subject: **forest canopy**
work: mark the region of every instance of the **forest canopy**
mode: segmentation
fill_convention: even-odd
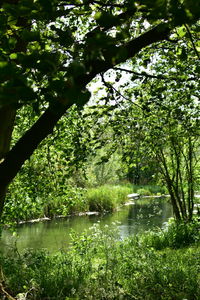
[[[105,87],[106,95],[102,100],[106,103],[113,99],[116,104],[120,97],[126,110],[130,103],[127,98],[133,102],[138,101],[144,113],[150,111],[156,106],[157,110],[162,102],[162,112],[167,110],[179,98],[179,111],[175,117],[182,118],[187,100],[189,105],[199,99],[198,89],[200,48],[199,39],[199,23],[200,7],[198,1],[185,0],[139,1],[124,0],[114,1],[101,1],[79,0],[75,1],[41,0],[10,0],[1,2],[0,7],[0,109],[0,214],[3,210],[5,195],[8,187],[25,162],[52,131],[62,116],[68,117],[67,111],[74,105],[81,111],[88,102],[91,96],[89,89],[89,84],[100,76],[101,84]],[[22,108],[31,106],[35,113],[35,119],[14,144],[12,141],[13,129],[20,125],[20,112]],[[108,82],[106,75],[108,70],[112,70],[112,80]],[[180,94],[189,96],[181,102]],[[154,124],[154,119],[151,115],[149,124]],[[131,78],[127,76],[122,80],[124,74],[131,74]],[[160,84],[148,80],[158,79]],[[168,101],[171,92],[172,98]]]

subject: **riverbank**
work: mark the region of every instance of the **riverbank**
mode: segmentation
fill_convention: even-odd
[[[132,201],[132,205],[121,205],[120,208],[111,213],[100,213],[97,215],[82,215],[66,217],[56,218],[44,222],[26,223],[16,227],[8,229],[5,228],[2,232],[1,241],[2,250],[6,252],[8,248],[17,246],[19,253],[23,253],[24,249],[31,248],[37,250],[46,248],[49,252],[54,253],[65,247],[69,247],[71,240],[71,231],[81,235],[83,231],[88,229],[98,222],[102,227],[106,225],[110,227],[114,222],[119,230],[120,239],[123,239],[129,236],[149,230],[153,230],[154,227],[158,228],[163,227],[163,223],[169,221],[167,220],[173,216],[171,205],[164,199],[145,199],[139,198],[141,199]]]
[[[103,213],[104,212],[113,212],[121,205],[122,205],[128,201],[127,194],[138,193],[142,195],[162,194],[162,188],[153,186],[148,186],[144,187],[140,186],[134,186],[130,184],[123,184],[121,185],[105,185],[88,189],[68,186],[67,192],[61,195],[53,195],[49,194],[46,198],[35,197],[31,198],[27,196],[20,199],[14,198],[7,199],[3,216],[3,224],[13,225],[28,222],[26,221],[46,220],[54,218],[56,216],[61,216],[66,217],[72,215],[85,214],[89,212]]]
[[[54,299],[64,300],[69,299],[136,299],[140,300],[147,299],[151,300],[158,299],[186,299],[190,300],[199,299],[200,295],[199,277],[200,259],[199,236],[199,225],[197,221],[191,224],[175,224],[172,220],[164,230],[142,234],[120,242],[116,226],[106,227],[102,230],[98,224],[81,235],[72,234],[71,247],[53,255],[49,254],[43,250],[37,251],[28,250],[18,256],[16,248],[8,255],[0,254],[1,276],[0,294],[5,297],[5,292],[9,293],[14,299],[27,299],[31,300]]]

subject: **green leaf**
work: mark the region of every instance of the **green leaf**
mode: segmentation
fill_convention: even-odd
[[[9,63],[6,61],[0,61],[0,68],[4,68],[8,66]],[[2,71],[2,70],[1,69],[1,71]]]
[[[17,53],[14,53],[10,54],[10,59],[13,60],[17,59]]]
[[[182,26],[178,28],[177,32],[179,36],[179,37],[183,38],[186,34],[186,28],[183,26]]]

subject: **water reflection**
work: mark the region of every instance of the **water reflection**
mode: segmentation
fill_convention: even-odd
[[[136,202],[134,206],[130,209],[129,209],[127,218],[125,222],[120,226],[119,225],[121,236],[122,238],[144,231],[150,230],[155,227],[162,227],[164,222],[166,222],[172,215],[172,209],[170,204],[165,201],[160,201],[156,200],[149,203],[144,203]]]
[[[121,238],[124,238],[130,235],[151,229],[154,227],[162,227],[163,223],[167,221],[172,215],[172,210],[170,205],[166,201],[160,200],[147,201],[142,199],[136,201],[134,205],[125,206],[118,211],[112,214],[108,214],[101,216],[91,216],[71,217],[63,219],[57,219],[50,221],[40,222],[42,223],[26,224],[20,225],[17,229],[17,238],[8,230],[4,230],[1,239],[1,247],[4,250],[11,246],[17,246],[19,252],[26,248],[31,248],[38,249],[45,248],[52,252],[62,248],[66,248],[68,246],[70,239],[70,233],[73,229],[76,233],[81,233],[89,228],[98,221],[99,221],[102,226],[109,225],[114,222],[120,222],[119,229]]]

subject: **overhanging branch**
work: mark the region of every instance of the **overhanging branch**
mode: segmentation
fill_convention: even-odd
[[[123,57],[119,55],[114,62],[109,55],[109,48],[104,53],[104,59],[92,61],[88,62],[89,66],[90,72],[75,78],[75,82],[74,86],[68,85],[68,91],[66,97],[62,101],[62,103],[55,98],[54,107],[50,106],[36,122],[24,135],[8,153],[4,160],[0,165],[0,185],[3,186],[8,185],[16,175],[25,161],[30,157],[41,141],[49,135],[58,121],[64,114],[69,107],[76,103],[76,98],[69,98],[70,91],[73,93],[75,89],[80,90],[80,86],[83,89],[97,74],[104,72],[120,63],[124,62],[128,59],[135,56],[139,51],[153,43],[166,39],[170,31],[164,23],[165,27],[161,24],[129,42],[119,47],[115,46],[116,54],[125,49],[127,53]],[[67,78],[66,80],[66,86],[68,83]]]
[[[185,27],[187,31],[192,44],[194,50],[196,54],[198,59],[200,60],[200,55],[197,49],[195,44],[191,33],[189,28],[187,24],[185,24]]]
[[[150,74],[149,74],[145,72],[138,72],[123,68],[119,67],[114,67],[113,70],[118,70],[120,71],[129,73],[135,75],[139,77],[143,77],[156,79],[169,81],[173,80],[178,81],[178,80],[182,80],[182,78],[178,76],[176,77],[167,76],[163,75],[156,75],[158,76]],[[185,80],[186,81],[199,80],[199,78],[197,77],[192,77]]]

